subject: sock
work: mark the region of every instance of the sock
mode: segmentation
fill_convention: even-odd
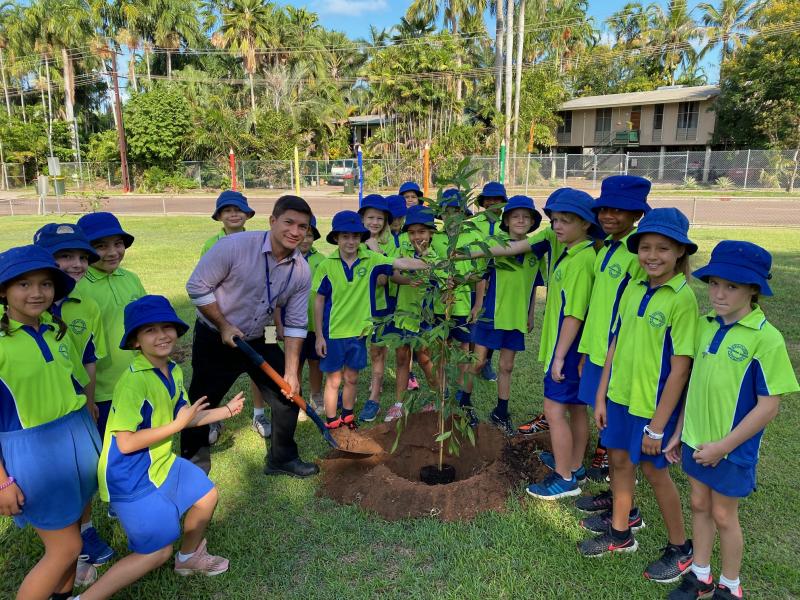
[[[89,529],[93,527],[92,521],[91,520],[86,523],[82,523],[80,527],[80,532],[83,533]]]
[[[67,593],[54,593],[50,596],[50,600],[67,600],[72,596],[71,592]]]
[[[177,558],[180,562],[184,562],[188,560],[192,557],[194,556],[195,552],[187,553],[185,554],[179,551],[177,554]]]
[[[693,563],[691,567],[692,571],[699,580],[704,583],[708,583],[712,580],[711,573],[711,569],[710,565],[702,567],[697,564],[698,563]]]
[[[609,530],[612,538],[617,541],[623,541],[628,539],[631,535],[631,531],[629,528],[625,530],[619,531],[610,526]]]
[[[595,447],[599,450],[607,451],[606,447],[600,443],[598,441],[597,447]]]
[[[326,421],[327,423],[331,423],[337,420],[339,418],[335,416],[333,417],[326,417]]]
[[[693,547],[691,539],[687,539],[682,545],[678,545],[682,552],[686,554],[693,554]]]
[[[463,391],[462,391],[460,395],[459,404],[462,407],[471,405],[471,391],[470,393]]]
[[[355,410],[351,409],[342,408],[342,412],[341,414],[342,418],[353,415],[354,411]]]
[[[253,414],[254,418],[260,416],[264,415],[266,409],[262,408],[254,408],[253,410]]]
[[[724,586],[728,588],[733,595],[739,595],[740,589],[740,580],[738,577],[734,580],[730,580],[723,575],[721,575],[719,580],[719,584]]]
[[[498,397],[497,405],[495,409],[495,414],[499,417],[504,418],[508,416],[508,401],[506,398],[505,400]]]

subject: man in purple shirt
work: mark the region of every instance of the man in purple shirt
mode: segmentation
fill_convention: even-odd
[[[186,284],[188,295],[198,311],[192,350],[192,377],[188,395],[194,401],[205,395],[210,408],[216,407],[239,376],[245,371],[252,377],[270,404],[272,416],[271,442],[266,459],[265,473],[306,477],[318,473],[317,465],[300,460],[294,438],[298,407],[285,397],[278,386],[252,365],[235,345],[233,339],[238,337],[248,342],[290,384],[293,393],[299,393],[300,385],[297,375],[301,349],[307,330],[307,305],[311,284],[311,277],[308,265],[297,247],[310,227],[311,209],[301,197],[285,195],[276,202],[270,220],[270,232],[247,231],[220,239],[201,259]],[[211,464],[208,442],[208,426],[184,429],[181,434],[181,455],[209,472]],[[267,340],[278,307],[282,317],[285,354],[274,340]]]

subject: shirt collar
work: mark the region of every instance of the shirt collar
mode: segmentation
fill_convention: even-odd
[[[262,252],[268,255],[272,255],[271,232],[267,231],[264,239],[264,243],[262,246]],[[302,254],[298,248],[295,248],[287,257],[280,261],[276,261],[280,264],[293,261],[297,258],[302,258]]]
[[[676,292],[683,288],[687,283],[685,275],[682,273],[678,273],[672,278],[663,284],[662,284],[656,288],[660,288],[666,286],[672,288]],[[645,286],[649,288],[649,281],[645,278],[638,283]]]
[[[137,351],[135,356],[131,364],[130,368],[132,372],[136,372],[150,370],[154,370],[158,369],[149,361],[145,355]],[[169,359],[168,364],[168,368],[170,372],[174,369],[176,363]]]
[[[112,276],[121,276],[124,274],[120,272],[120,268],[117,268],[114,272],[110,274],[95,267],[90,265],[88,268],[86,275],[94,280],[98,280],[106,278]]]
[[[46,310],[39,318],[40,322],[40,326],[51,330],[55,330],[51,314]],[[21,329],[27,326],[17,321],[9,317],[9,334]],[[1,332],[0,335],[4,335]]]
[[[585,249],[594,245],[594,240],[586,240],[576,244],[570,248],[566,248],[566,254],[571,256],[577,254]]]
[[[373,251],[369,249],[366,245],[362,243],[358,247],[356,259],[367,258]],[[327,257],[336,260],[341,260],[340,251],[338,247]]]
[[[758,304],[754,304],[751,312],[735,323],[754,330],[760,330],[763,326],[767,319],[762,310]],[[717,315],[716,311],[712,310],[705,315],[707,320],[710,321],[717,319]]]
[[[637,228],[635,227],[625,236],[616,242],[626,246],[628,238],[636,232]],[[604,246],[610,246],[615,243],[615,242],[609,234],[604,240]]]

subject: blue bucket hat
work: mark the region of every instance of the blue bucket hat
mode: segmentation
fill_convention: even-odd
[[[326,237],[326,241],[331,244],[336,244],[335,234],[342,233],[360,233],[362,242],[367,240],[370,235],[369,231],[364,226],[360,215],[353,211],[345,210],[335,214],[332,221],[332,228]]]
[[[49,223],[40,228],[34,235],[33,240],[34,244],[48,251],[53,257],[58,251],[69,250],[84,250],[89,256],[89,262],[93,263],[101,259],[100,258],[90,244],[84,233],[77,225],[69,224],[65,224]]]
[[[530,233],[538,228],[541,222],[542,218],[541,214],[536,210],[534,202],[532,198],[522,195],[517,195],[508,199],[507,203],[503,209],[503,217],[512,210],[519,209],[526,209],[530,211],[533,221],[531,226],[528,232]],[[501,221],[500,228],[504,231],[508,232],[508,227],[504,217]]]
[[[0,254],[0,285],[6,284],[10,281],[26,273],[38,270],[47,270],[52,272],[55,288],[54,302],[60,300],[67,296],[74,289],[75,281],[58,267],[51,253],[43,248],[35,245],[27,245],[12,248]]]
[[[743,241],[726,240],[720,242],[712,251],[709,263],[692,273],[695,277],[707,283],[710,277],[718,277],[738,284],[758,286],[760,294],[766,296],[774,295],[767,281],[771,278],[772,256],[767,250],[751,242]]]
[[[431,229],[436,230],[433,211],[428,207],[421,205],[409,207],[402,231],[406,233],[411,225],[421,224],[426,226]]]
[[[604,236],[602,229],[596,222],[596,216],[592,210],[594,200],[588,193],[572,188],[562,188],[552,193],[547,202],[544,208],[545,214],[550,218],[554,212],[561,212],[575,214],[591,224],[587,234],[596,239]]]
[[[156,295],[145,295],[127,304],[124,310],[124,324],[125,330],[119,346],[123,350],[130,349],[130,339],[137,329],[145,325],[157,323],[170,323],[175,325],[179,337],[185,334],[189,329],[188,325],[180,319],[168,300],[164,296]]]
[[[321,235],[317,227],[316,217],[312,214],[310,218],[310,223],[309,225],[313,235],[313,238],[315,241],[321,237]]]
[[[628,250],[634,254],[638,252],[640,237],[647,233],[656,233],[671,239],[686,247],[687,254],[691,255],[697,252],[698,246],[688,238],[689,220],[678,208],[669,207],[653,209],[641,219],[635,232],[628,237],[627,244]]]
[[[440,205],[442,209],[447,208],[460,208],[466,216],[472,216],[473,212],[463,203],[463,198],[461,192],[455,188],[450,188],[442,192]]]
[[[233,206],[246,213],[248,219],[252,218],[255,214],[255,212],[248,204],[247,199],[244,195],[237,191],[229,190],[225,190],[218,196],[214,213],[212,215],[212,219],[219,221],[220,220],[219,213],[225,206]]]
[[[498,197],[502,198],[504,202],[507,201],[507,195],[505,186],[501,183],[492,181],[485,184],[480,194],[478,195],[477,200],[479,206],[484,207],[485,197]]]
[[[357,214],[362,215],[366,210],[370,208],[382,211],[385,215],[387,225],[391,223],[393,219],[386,198],[378,194],[369,194],[363,198]]]
[[[84,215],[78,220],[77,224],[83,231],[90,243],[92,243],[102,238],[112,236],[118,235],[122,237],[125,247],[130,247],[133,243],[135,238],[123,230],[119,221],[116,216],[109,212],[95,212]]]
[[[393,221],[404,218],[408,210],[406,204],[405,199],[400,195],[390,195],[385,198]]]
[[[601,193],[594,204],[593,210],[597,213],[603,208],[611,208],[634,212],[640,211],[647,215],[651,208],[647,203],[647,198],[651,188],[651,182],[647,179],[639,176],[621,175],[616,175],[603,179],[601,187]]]
[[[423,192],[420,187],[416,182],[411,181],[407,181],[400,186],[398,194],[401,196],[410,191],[415,193],[419,199],[423,197]]]

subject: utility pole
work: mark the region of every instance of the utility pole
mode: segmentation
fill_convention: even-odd
[[[114,110],[117,122],[118,140],[120,152],[121,166],[121,172],[123,192],[127,193],[131,191],[128,169],[127,158],[127,149],[124,125],[123,120],[116,64],[117,53],[113,49],[110,50],[111,58],[111,71],[112,83],[114,91]]]

